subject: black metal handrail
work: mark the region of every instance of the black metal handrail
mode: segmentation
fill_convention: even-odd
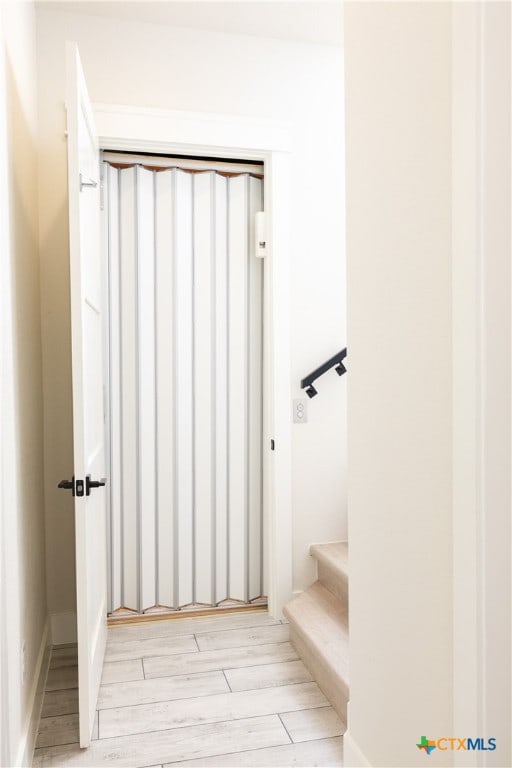
[[[346,347],[339,352],[301,380],[301,388],[305,389],[306,393],[310,398],[314,397],[318,393],[313,384],[317,379],[333,367],[340,377],[347,371],[342,361],[347,357],[347,349]]]

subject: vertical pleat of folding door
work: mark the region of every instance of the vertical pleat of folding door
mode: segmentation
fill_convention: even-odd
[[[228,588],[228,423],[229,404],[228,373],[228,254],[227,245],[228,179],[215,173],[214,246],[215,250],[214,261],[213,289],[214,313],[214,379],[213,383],[215,420],[214,425],[214,484],[215,528],[213,545],[215,549],[215,604],[221,603],[229,597]]]
[[[229,598],[245,602],[261,594],[260,582],[261,482],[261,332],[261,262],[251,258],[253,246],[251,220],[257,210],[261,210],[261,181],[244,174],[229,178],[228,193],[228,326],[229,392],[228,471],[229,475],[228,566]],[[253,296],[256,286],[260,289],[257,296]],[[257,539],[250,537],[256,531]]]
[[[108,164],[104,164],[104,182],[108,191],[105,208],[106,208],[108,248],[108,289],[109,323],[108,333],[109,345],[109,382],[110,444],[109,448],[110,464],[109,502],[110,521],[108,547],[109,559],[109,611],[122,606],[122,470],[121,452],[122,430],[122,400],[120,363],[121,355],[120,255],[119,204],[118,170]]]
[[[193,576],[195,567],[193,546],[194,534],[194,445],[195,441],[194,426],[194,370],[195,360],[193,323],[194,319],[194,298],[193,294],[194,276],[193,241],[192,174],[177,170],[176,175],[176,188],[174,214],[174,254],[177,289],[175,294],[176,302],[175,324],[176,408],[176,511],[175,519],[176,533],[176,545],[174,555],[177,561],[177,580],[178,584],[177,605],[182,606],[193,603]]]
[[[139,166],[136,168],[137,190],[137,275],[138,297],[138,425],[138,495],[137,500],[139,552],[139,609],[154,606],[156,602],[155,556],[156,508],[156,459],[155,440],[156,436],[155,347],[155,238],[154,215],[154,173]]]
[[[247,559],[248,531],[248,381],[247,328],[249,306],[248,287],[248,253],[249,243],[247,218],[249,202],[248,189],[248,179],[245,175],[230,178],[228,185],[228,250],[229,254],[228,273],[228,342],[229,376],[228,384],[229,398],[228,434],[229,448],[229,518],[228,522],[229,578],[229,598],[244,601],[248,599]]]
[[[176,473],[175,468],[175,385],[174,352],[175,347],[174,318],[176,303],[173,247],[174,239],[174,205],[175,171],[167,170],[155,174],[155,209],[156,283],[156,442],[157,524],[156,560],[157,605],[174,607],[178,605],[175,589],[175,530],[174,517],[176,513],[175,496]]]
[[[213,490],[213,441],[215,420],[213,391],[214,375],[213,363],[215,354],[214,343],[213,301],[214,247],[214,218],[215,202],[214,173],[206,172],[192,175],[193,188],[194,294],[194,418],[194,543],[193,561],[194,565],[194,603],[210,605],[214,603],[214,580],[215,556],[214,545],[215,508]]]
[[[139,499],[138,476],[138,342],[137,238],[138,228],[137,199],[137,169],[133,167],[119,171],[119,207],[120,323],[121,431],[121,505],[122,513],[121,570],[122,588],[121,606],[135,610],[139,609],[139,586],[140,580],[138,503]]]
[[[262,442],[263,420],[262,402],[263,380],[262,376],[263,342],[263,321],[262,312],[263,306],[262,261],[254,256],[255,232],[255,213],[262,210],[262,179],[248,176],[248,237],[249,241],[248,278],[247,348],[248,368],[248,389],[247,398],[248,420],[247,450],[248,474],[248,563],[248,600],[263,595],[262,572],[263,529],[262,522]]]

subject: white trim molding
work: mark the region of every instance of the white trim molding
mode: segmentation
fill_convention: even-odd
[[[290,169],[291,138],[288,124],[278,121],[217,114],[184,112],[100,104],[93,104],[100,148],[107,150],[175,154],[260,161],[264,162],[264,196],[269,238],[269,252],[265,259],[264,296],[264,326],[266,330],[264,348],[263,511],[267,541],[266,579],[270,613],[277,618],[281,618],[283,607],[292,595],[291,427],[289,403],[291,388],[290,311],[290,251],[289,247]],[[270,440],[274,440],[275,450],[270,450]]]
[[[179,145],[181,152],[191,151],[195,155],[207,155],[214,149],[219,149],[221,156],[229,156],[225,150],[229,148],[229,152],[236,150],[237,158],[253,157],[255,151],[290,151],[290,130],[287,124],[279,121],[254,119],[240,116],[154,109],[93,103],[93,108],[101,148],[134,151],[139,145],[144,151],[169,152],[171,145]]]
[[[29,697],[30,704],[26,721],[21,737],[16,765],[23,766],[31,766],[36,742],[44,695],[51,654],[50,635],[50,618],[46,622],[40,645],[30,692]]]
[[[510,4],[478,2],[452,5],[452,221],[453,243],[452,301],[453,333],[453,477],[454,733],[479,733],[497,739],[496,753],[485,753],[485,766],[511,764],[510,724],[511,711],[510,686],[512,671],[511,646],[512,619],[511,600],[511,538],[510,507],[512,468],[511,463],[511,318],[512,277],[510,266],[511,230],[511,19]],[[481,756],[455,753],[455,765],[482,765]]]

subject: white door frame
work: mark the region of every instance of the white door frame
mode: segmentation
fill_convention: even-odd
[[[288,230],[290,175],[289,164],[290,142],[288,127],[285,123],[226,115],[173,111],[101,104],[93,104],[100,148],[110,150],[246,159],[264,162],[264,193],[267,228],[268,253],[264,263],[264,322],[263,511],[266,533],[266,570],[270,615],[281,618],[283,607],[292,595],[291,436],[290,401],[290,263]],[[271,438],[275,444],[275,451],[270,450]]]
[[[506,23],[507,4],[454,3],[452,13],[452,127],[453,337],[453,501],[454,733],[493,736],[509,732],[510,710],[505,698],[510,696],[511,649],[510,565],[512,548],[510,523],[506,524],[512,474],[510,443],[510,364],[512,355],[501,347],[512,339],[510,270],[507,266],[506,235],[507,174],[511,177],[510,138],[506,136],[506,122],[512,111],[512,92],[503,95],[507,67],[512,72],[510,28]],[[496,752],[455,753],[455,766],[508,765],[512,748],[501,739]],[[502,632],[488,622],[490,616],[506,625]]]

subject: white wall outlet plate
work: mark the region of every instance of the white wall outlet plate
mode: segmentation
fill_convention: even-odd
[[[307,423],[307,399],[303,398],[293,399],[293,422],[298,424]]]

